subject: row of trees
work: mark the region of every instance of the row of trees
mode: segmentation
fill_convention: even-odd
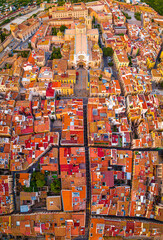
[[[13,53],[18,53],[18,56],[20,56],[24,58],[27,58],[29,56],[29,52],[31,51],[26,50],[28,51],[21,51],[13,50]]]
[[[6,32],[0,31],[0,38],[1,42],[3,42],[9,34],[4,33]]]
[[[9,22],[15,18],[13,16],[13,19],[12,18],[10,19],[5,19],[0,25],[1,26],[5,25],[5,24],[9,23]]]
[[[122,11],[123,15],[127,18],[125,19],[131,19],[131,16],[127,15],[129,14]]]

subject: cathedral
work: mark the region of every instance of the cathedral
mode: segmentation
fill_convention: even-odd
[[[91,17],[86,17],[85,20],[81,19],[78,23],[76,23],[75,22],[74,29],[66,29],[65,32],[65,42],[62,49],[62,56],[66,59],[68,60],[68,64],[69,68],[75,68],[82,67],[86,69],[91,68],[99,68],[102,60],[102,51],[99,46],[98,43],[99,36],[98,29],[92,29],[92,22]]]

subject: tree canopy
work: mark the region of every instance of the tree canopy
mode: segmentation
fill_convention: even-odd
[[[51,186],[51,191],[55,193],[60,193],[61,189],[61,183],[59,179],[54,179],[54,181],[52,182],[50,186]]]
[[[51,58],[51,60],[56,59],[60,59],[62,56],[60,50],[60,48],[57,48],[53,47],[53,51],[52,52],[50,60]]]
[[[43,187],[44,186],[46,182],[45,181],[45,175],[43,173],[39,172],[33,172],[31,179],[31,186],[32,184],[35,188],[36,186],[39,187]]]
[[[45,184],[45,180],[37,180],[36,183],[37,187],[43,187]]]
[[[103,51],[104,56],[110,56],[111,57],[112,56],[114,52],[112,48],[108,47],[107,48],[105,47],[104,46]]]
[[[52,30],[52,35],[55,36],[57,35],[57,31],[56,27],[53,27]]]
[[[64,25],[61,25],[60,30],[62,32],[66,31],[64,30],[68,28]]]
[[[139,21],[141,21],[141,13],[139,12],[135,12],[134,17]]]
[[[38,192],[38,188],[40,188],[44,186],[45,186],[46,182],[45,179],[45,175],[43,173],[39,172],[33,172],[31,177],[30,186],[31,187],[28,187],[24,186],[23,188],[25,192],[31,192],[35,191],[33,192]]]

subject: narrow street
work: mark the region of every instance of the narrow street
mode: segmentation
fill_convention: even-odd
[[[91,188],[90,171],[89,154],[88,142],[87,127],[87,105],[88,99],[85,99],[85,102],[83,99],[83,108],[84,126],[84,143],[85,149],[86,167],[86,175],[87,191],[86,208],[86,222],[85,235],[85,239],[89,239],[89,228],[90,222],[91,208],[90,210],[91,202]]]
[[[157,69],[157,64],[158,66],[160,56],[163,48],[163,44],[162,43],[161,48],[157,56],[155,63],[154,69]]]

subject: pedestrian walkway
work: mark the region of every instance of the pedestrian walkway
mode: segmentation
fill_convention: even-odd
[[[76,97],[87,97],[88,95],[87,84],[88,86],[88,74],[87,70],[83,69],[84,68],[80,68],[77,70],[79,74],[78,77],[77,81],[74,88],[74,92]]]

